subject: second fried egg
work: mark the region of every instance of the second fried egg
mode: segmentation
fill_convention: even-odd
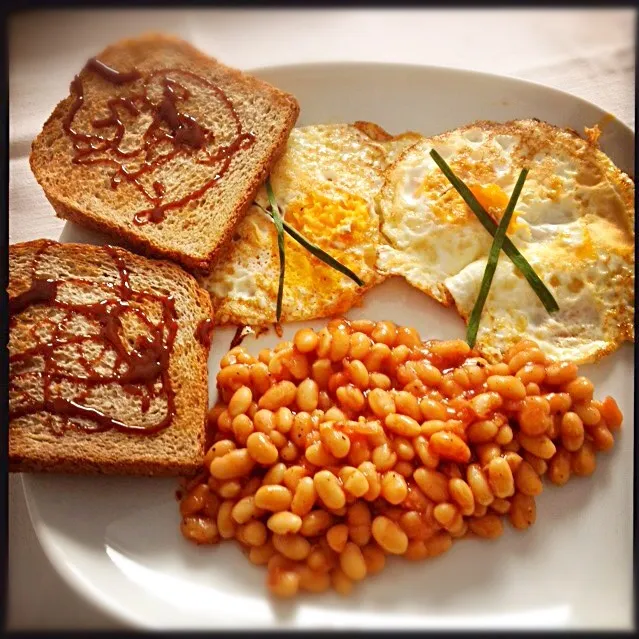
[[[412,284],[447,306],[454,305],[466,321],[476,300],[492,239],[429,155],[432,148],[437,150],[495,220],[499,222],[522,167],[530,170],[507,233],[552,292],[561,310],[549,316],[528,284],[503,253],[481,319],[476,346],[488,356],[497,356],[524,335],[537,341],[553,357],[589,362],[616,348],[624,340],[633,339],[634,275],[634,185],[591,140],[582,139],[574,132],[534,120],[521,120],[504,123],[480,122],[421,141],[407,149],[386,172],[387,180],[380,194],[381,231],[388,244],[380,246],[377,265],[381,273],[402,275]]]

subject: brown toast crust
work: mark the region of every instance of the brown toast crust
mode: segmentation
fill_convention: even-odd
[[[210,298],[193,277],[170,262],[150,260],[119,248],[112,247],[130,272],[132,287],[136,290],[147,290],[140,285],[149,282],[148,290],[170,290],[175,299],[178,322],[176,338],[169,364],[169,374],[175,395],[175,414],[170,425],[157,433],[140,435],[111,430],[93,433],[70,429],[56,435],[50,430],[50,414],[43,411],[9,420],[9,471],[14,472],[59,472],[80,474],[189,475],[198,471],[203,461],[208,403],[208,348],[196,339],[195,334],[199,322],[212,316]],[[32,264],[38,251],[45,249],[38,273],[46,276],[48,266],[69,275],[58,278],[62,281],[78,276],[91,281],[94,273],[108,271],[112,259],[104,247],[78,244],[62,244],[45,240],[10,245],[9,297],[13,298],[30,287]],[[28,333],[34,324],[29,316],[10,328],[9,354],[23,351],[28,342]],[[119,410],[131,410],[126,394],[118,395],[120,403],[107,408],[117,419],[121,414]]]
[[[194,475],[201,469],[202,462],[184,463],[186,462],[138,461],[120,460],[93,462],[89,460],[70,460],[63,457],[43,456],[40,460],[33,455],[28,458],[22,458],[16,455],[9,459],[9,472],[24,473],[57,473],[81,475],[126,475],[167,477],[182,476],[186,477]]]
[[[72,162],[73,150],[71,139],[63,132],[63,122],[76,98],[72,94],[60,102],[46,121],[42,131],[31,144],[30,167],[57,215],[124,241],[133,249],[151,257],[168,258],[192,270],[208,270],[253,200],[257,191],[268,175],[272,166],[285,150],[288,136],[298,117],[299,105],[294,97],[256,78],[224,65],[177,38],[157,33],[150,33],[137,38],[123,40],[108,47],[96,57],[109,63],[125,67],[132,60],[139,59],[144,47],[149,47],[149,61],[140,63],[160,68],[176,65],[185,70],[194,69],[213,82],[223,81],[224,91],[231,93],[241,119],[249,118],[260,145],[259,149],[238,152],[239,158],[220,182],[200,197],[168,212],[166,225],[160,230],[151,228],[156,224],[137,226],[131,222],[138,205],[134,202],[120,201],[108,185],[107,171],[102,167],[80,166]],[[102,81],[86,69],[78,74],[83,84],[90,87]],[[174,167],[181,183],[191,184],[188,163],[185,170],[180,166]],[[110,96],[100,84],[95,91],[103,100]],[[235,171],[238,183],[229,181]],[[87,197],[96,191],[101,191],[96,198]],[[98,105],[91,113],[99,116]]]

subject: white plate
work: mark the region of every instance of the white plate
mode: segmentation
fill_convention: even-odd
[[[632,622],[633,349],[629,344],[597,365],[583,368],[596,384],[597,395],[613,394],[624,413],[626,427],[611,454],[599,456],[597,473],[589,479],[576,479],[560,489],[549,486],[538,500],[537,524],[523,534],[509,528],[498,542],[463,541],[441,558],[416,564],[394,559],[380,576],[363,581],[348,600],[332,594],[299,597],[295,602],[274,603],[265,595],[265,569],[251,566],[233,542],[214,547],[198,547],[181,539],[175,480],[31,475],[23,478],[29,511],[38,536],[53,565],[74,588],[109,613],[134,626],[162,629],[174,628],[417,628],[494,627],[631,628]],[[320,64],[262,69],[257,74],[297,96],[301,104],[300,124],[370,120],[393,132],[415,129],[429,135],[479,119],[503,120],[531,116],[580,130],[603,119],[603,110],[570,95],[532,83],[478,73],[428,67],[376,64]],[[364,305],[348,316],[389,319],[416,327],[425,338],[450,338],[464,335],[461,319],[398,279],[392,279],[367,294]],[[601,146],[621,168],[631,173],[634,162],[634,134],[615,119],[604,126]],[[232,330],[218,330],[215,336],[209,361],[211,398],[213,402],[217,361],[228,348]],[[100,242],[100,237],[68,224],[60,238],[65,241]],[[274,344],[278,339],[272,333],[243,343],[253,351]],[[285,326],[285,338],[290,338],[299,325]]]

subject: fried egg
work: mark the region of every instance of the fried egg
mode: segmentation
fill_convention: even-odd
[[[357,274],[365,282],[362,288],[345,275],[326,265],[285,234],[285,276],[281,321],[305,320],[343,313],[357,303],[365,291],[383,279],[376,269],[376,251],[379,244],[379,221],[375,205],[375,198],[383,182],[383,170],[403,149],[417,141],[415,133],[394,138],[375,125],[367,123],[316,125],[293,129],[286,150],[271,172],[270,181],[283,219],[308,239]],[[252,206],[237,228],[234,235],[209,274],[200,278],[200,282],[211,294],[218,324],[238,324],[263,325],[275,321],[276,304],[279,275],[279,257],[276,231],[270,216],[257,206]],[[263,186],[255,199],[260,205],[268,208],[268,199]]]
[[[523,276],[502,252],[481,319],[476,348],[493,359],[523,336],[536,340],[551,357],[589,363],[618,347],[625,340],[634,340],[634,184],[596,145],[596,137],[581,138],[574,131],[558,128],[536,120],[521,120],[501,124],[482,121],[430,138],[424,138],[403,152],[385,172],[386,181],[379,198],[381,232],[387,244],[379,246],[377,265],[380,273],[399,275],[443,304],[455,307],[467,322],[478,293],[492,239],[429,155],[434,147],[471,190],[494,220],[499,222],[522,167],[529,167],[529,173],[508,229],[508,236],[525,256],[557,300],[560,311],[548,314]]]

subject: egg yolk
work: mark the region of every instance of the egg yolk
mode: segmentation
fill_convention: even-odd
[[[431,212],[444,222],[449,224],[465,223],[474,216],[468,207],[464,205],[462,199],[452,187],[442,194],[438,200],[430,205]],[[509,201],[509,196],[496,184],[490,183],[485,185],[477,184],[468,187],[481,205],[498,223],[503,214]],[[430,189],[435,190],[435,186],[431,184],[427,177],[418,187],[414,193],[417,198]],[[520,212],[514,211],[507,232],[512,233],[523,227],[516,219]],[[459,208],[458,203],[463,205]]]
[[[349,194],[345,195],[339,200],[332,199],[320,194],[308,194],[301,200],[293,202],[286,208],[286,221],[296,228],[310,240],[314,242],[321,238],[332,239],[339,239],[347,243],[351,243],[355,233],[366,230],[368,226],[370,217],[367,203],[361,198]]]
[[[495,208],[502,212],[507,206],[509,199],[505,192],[496,184],[489,184],[485,185],[476,185],[469,187],[472,193],[483,207],[487,210]]]
[[[355,246],[364,250],[364,258],[369,267],[373,268],[375,260],[375,241],[368,204],[362,198],[348,194],[343,195],[337,200],[318,193],[312,193],[299,200],[290,203],[285,210],[285,220],[294,227],[311,242],[318,246],[341,263],[360,275],[362,270],[362,252],[354,253],[351,249]],[[324,263],[287,235],[286,240],[286,259],[285,286],[325,286],[338,285],[351,281],[344,275]],[[366,252],[367,245],[373,247],[372,251]]]
[[[485,185],[475,185],[468,187],[477,200],[487,212],[492,213],[498,222],[500,220],[509,202],[509,196],[497,185],[492,183]],[[515,231],[522,226],[517,221],[519,212],[514,211],[507,230],[511,233]]]
[[[595,257],[595,250],[592,238],[587,228],[583,228],[583,241],[575,250],[574,254],[577,259],[587,259]]]

